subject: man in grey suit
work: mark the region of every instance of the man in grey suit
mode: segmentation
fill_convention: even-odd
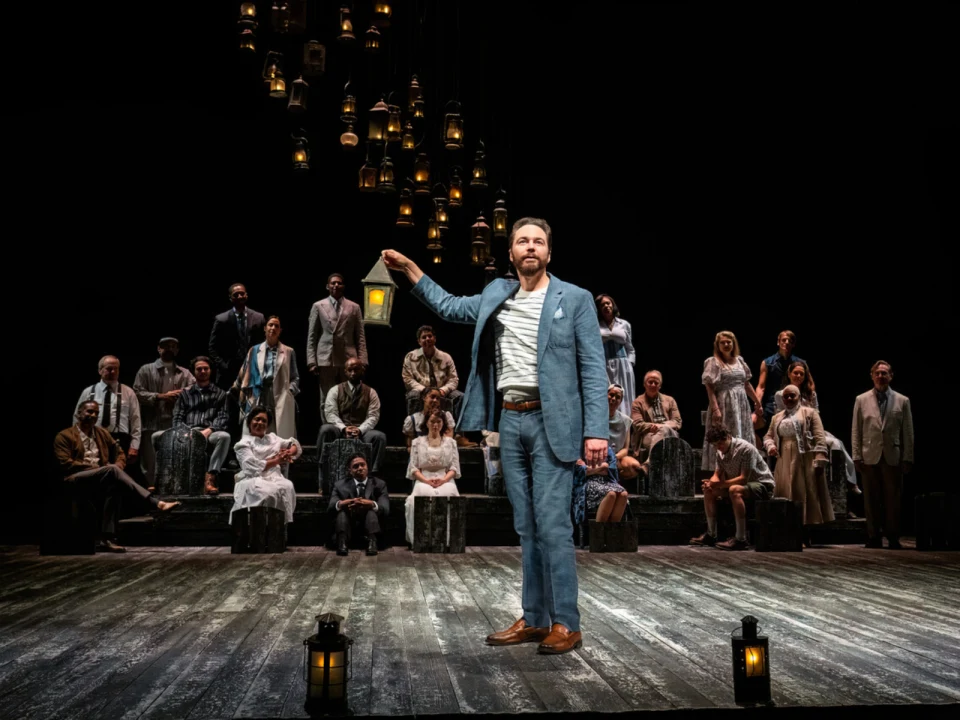
[[[911,471],[914,458],[914,433],[910,399],[888,387],[893,378],[892,366],[883,360],[876,362],[870,370],[874,388],[856,398],[852,427],[852,456],[857,470],[862,474],[868,538],[866,548],[882,548],[882,535],[886,535],[889,549],[900,549],[899,535],[901,508],[901,495],[903,475]]]
[[[319,376],[321,421],[326,422],[324,403],[331,388],[347,380],[344,370],[348,358],[357,358],[367,367],[368,360],[362,314],[359,305],[344,297],[345,281],[341,274],[333,273],[328,278],[326,287],[330,295],[312,306],[309,318],[307,349],[308,371]]]
[[[607,374],[592,294],[546,273],[552,247],[551,227],[541,218],[523,218],[514,224],[509,241],[509,255],[520,279],[498,279],[488,284],[480,295],[456,298],[441,288],[406,257],[389,249],[382,253],[389,268],[402,270],[414,285],[413,294],[445,320],[475,325],[470,372],[458,427],[466,431],[499,430],[502,468],[522,550],[523,582],[523,616],[507,630],[489,635],[485,641],[494,646],[539,641],[539,653],[556,654],[567,652],[582,645],[577,604],[577,577],[570,504],[575,464],[580,455],[591,468],[606,460],[608,439]]]

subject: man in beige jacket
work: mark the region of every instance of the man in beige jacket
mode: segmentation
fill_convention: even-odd
[[[871,375],[874,385],[873,389],[856,397],[852,427],[852,456],[857,469],[862,474],[868,538],[866,548],[882,548],[882,535],[886,535],[889,549],[901,549],[899,539],[902,483],[903,475],[911,471],[914,458],[914,433],[910,399],[889,388],[893,375],[891,364],[881,360],[872,365]]]

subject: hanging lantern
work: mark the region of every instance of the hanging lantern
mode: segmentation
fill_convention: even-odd
[[[340,627],[343,617],[329,613],[316,616],[318,624],[317,633],[304,640],[304,679],[307,684],[306,700],[304,706],[305,711],[313,717],[345,710],[347,702],[347,682],[351,676],[351,648],[353,640],[340,632]]]
[[[278,74],[282,77],[282,70],[283,58],[282,54],[275,51],[269,51],[265,59],[262,74],[262,78],[267,82],[274,79]]]
[[[397,286],[381,256],[366,277],[361,281],[364,287],[364,306],[363,321],[364,325],[382,325],[390,327],[390,319],[394,297]]]
[[[358,136],[354,133],[353,124],[348,124],[347,130],[341,134],[340,139],[341,144],[345,149],[349,150],[357,146],[359,140]]]
[[[386,135],[385,137],[387,142],[396,142],[401,140],[401,129],[400,110],[399,106],[390,104],[388,107],[388,116],[386,128]]]
[[[254,52],[256,51],[255,42],[255,34],[251,29],[247,28],[240,32],[239,44],[240,50]]]
[[[497,278],[497,269],[495,259],[492,254],[488,258],[487,263],[484,269],[485,281],[485,286]]]
[[[385,28],[390,26],[390,22],[392,13],[391,3],[387,2],[375,2],[373,4],[373,21],[376,26]]]
[[[287,98],[286,84],[281,72],[278,72],[276,76],[269,82],[269,93],[270,97],[279,98]]]
[[[758,635],[757,618],[748,615],[741,620],[742,626],[731,633],[733,660],[733,672],[735,699],[736,704],[771,704],[771,690],[769,666],[769,646],[767,636]]]
[[[401,191],[398,217],[396,223],[397,227],[414,227],[413,210],[413,198],[410,188],[404,187]]]
[[[499,238],[506,238],[508,234],[507,225],[507,212],[505,198],[505,193],[501,187],[493,211],[493,236]]]
[[[428,228],[426,249],[431,253],[431,259],[434,265],[442,263],[442,253],[443,249],[442,238],[442,234],[437,223],[435,218],[431,218],[428,222]]]
[[[418,100],[414,105],[413,114],[414,119],[423,119],[425,116],[425,104],[423,100]]]
[[[303,34],[306,30],[307,0],[289,0],[288,5],[288,31],[297,34]]]
[[[300,77],[291,84],[290,97],[287,109],[292,112],[299,113],[305,112],[307,108],[308,91],[309,85]]]
[[[256,18],[256,6],[254,2],[243,2],[240,6],[240,15],[238,21],[238,25],[241,31],[248,29],[252,31],[256,30],[258,26]]]
[[[423,103],[423,90],[419,83],[417,75],[415,74],[412,76],[408,91],[408,112],[414,112],[417,102]]]
[[[301,136],[297,136],[291,135],[294,141],[293,160],[293,169],[298,172],[309,171],[309,154],[308,141],[303,130],[301,128]]]
[[[381,36],[379,31],[375,26],[371,26],[365,34],[365,41],[364,50],[370,53],[378,53],[380,49]]]
[[[401,140],[402,145],[401,146],[403,151],[410,151],[414,150],[416,146],[413,127],[411,122],[408,120],[405,124]]]
[[[430,164],[428,159],[426,153],[420,153],[417,157],[414,168],[415,195],[430,195]]]
[[[389,157],[385,153],[380,165],[378,179],[377,190],[382,193],[392,193],[396,192],[396,186],[394,182],[394,165]]]
[[[461,107],[459,102],[455,101],[451,101],[447,103],[444,121],[443,139],[447,150],[458,150],[463,148],[463,121],[460,111]]]
[[[479,141],[474,161],[474,166],[471,177],[470,186],[476,188],[485,188],[488,186],[487,181],[487,175],[485,165],[485,155],[483,141]]]
[[[434,188],[434,216],[441,230],[447,230],[449,221],[447,208],[448,204],[447,192],[443,185],[439,183]]]
[[[471,227],[471,265],[479,267],[483,267],[486,263],[489,256],[490,246],[490,227],[485,221],[482,211],[476,221]]]
[[[303,73],[309,77],[318,77],[323,75],[325,71],[326,49],[324,45],[312,39],[304,45],[303,69]]]
[[[383,143],[386,133],[389,111],[388,107],[381,99],[369,110],[368,115],[369,120],[368,127],[368,141],[379,143]]]
[[[462,179],[459,174],[460,168],[455,166],[451,172],[449,195],[449,205],[450,209],[462,207],[462,202],[463,192]]]
[[[359,183],[358,187],[361,192],[372,192],[376,190],[376,186],[378,174],[378,167],[370,164],[369,153],[369,142],[367,145],[367,152],[364,164],[359,171]]]
[[[341,106],[341,114],[340,119],[344,122],[350,124],[356,123],[357,119],[356,114],[356,99],[354,95],[351,94],[346,90],[350,83],[348,82],[344,89],[344,97]]]
[[[428,221],[427,226],[427,237],[428,241],[439,241],[441,237],[441,231],[439,225],[435,217],[431,217]],[[428,243],[428,249],[430,249],[430,245]]]
[[[282,0],[274,0],[271,11],[271,18],[273,30],[280,33],[284,33],[288,32],[290,23],[290,9],[289,2]]]
[[[350,8],[346,5],[340,6],[340,14],[339,33],[337,40],[342,44],[351,44],[355,42],[356,38],[353,31],[353,25]]]

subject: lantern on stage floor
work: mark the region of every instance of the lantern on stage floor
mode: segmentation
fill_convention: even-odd
[[[364,314],[363,321],[365,325],[381,325],[390,327],[390,319],[394,297],[397,285],[393,280],[387,267],[381,257],[362,281],[364,288]]]
[[[312,716],[337,713],[346,709],[347,699],[347,682],[350,678],[351,650],[353,640],[340,632],[340,627],[343,617],[329,612],[316,617],[318,625],[317,633],[304,640],[304,678],[307,684],[307,692],[304,707],[305,711]]]
[[[771,693],[768,637],[758,634],[757,619],[749,615],[741,619],[742,627],[735,629],[731,635],[732,645],[735,702],[742,705],[771,703]]]

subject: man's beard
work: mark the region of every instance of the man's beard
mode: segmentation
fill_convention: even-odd
[[[543,269],[543,265],[539,258],[533,257],[536,262],[535,265],[527,266],[525,262],[527,258],[525,257],[520,260],[519,265],[515,265],[515,268],[518,274],[524,276],[532,276],[538,274]]]

